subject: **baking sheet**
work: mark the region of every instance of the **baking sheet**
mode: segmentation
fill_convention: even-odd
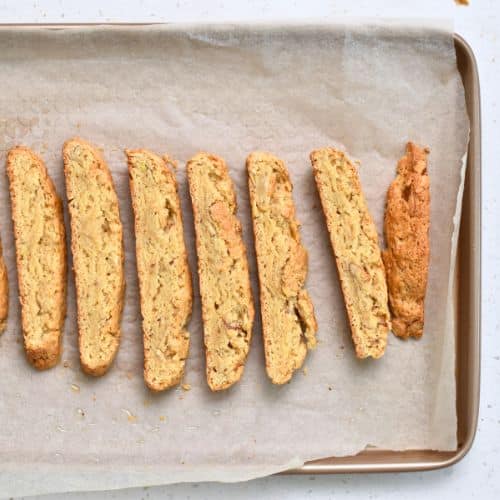
[[[12,29],[0,31],[2,82],[0,129],[1,163],[9,147],[21,142],[41,152],[60,193],[64,193],[60,150],[64,140],[76,133],[103,147],[119,191],[126,244],[127,287],[122,346],[112,371],[102,379],[90,379],[79,372],[72,276],[62,364],[45,374],[33,371],[24,360],[20,335],[12,232],[5,175],[0,180],[1,230],[11,287],[11,307],[7,331],[0,338],[0,422],[0,493],[10,495],[64,490],[109,488],[193,480],[240,480],[276,472],[316,458],[354,454],[364,448],[453,450],[456,446],[454,340],[448,310],[453,257],[452,238],[463,157],[469,132],[462,85],[457,71],[451,31],[435,24],[420,28],[395,22],[359,25],[354,23],[325,26],[221,26],[101,27],[70,29]],[[269,150],[282,157],[290,168],[304,242],[310,253],[308,286],[317,310],[319,347],[306,358],[307,375],[299,371],[287,387],[274,387],[266,380],[258,319],[246,371],[239,385],[224,394],[211,394],[205,382],[198,295],[190,328],[192,341],[185,380],[192,388],[154,396],[143,387],[141,338],[131,214],[125,159],[122,150],[126,147],[146,147],[176,157],[192,271],[196,270],[191,219],[183,165],[193,153],[204,148],[226,158],[236,185],[253,278],[256,278],[244,165],[245,156],[254,149]],[[383,360],[362,362],[355,360],[326,229],[308,161],[308,151],[327,144],[342,146],[362,162],[360,174],[370,208],[381,232],[385,192],[394,176],[396,163],[409,139],[430,146],[431,206],[431,268],[426,306],[427,320],[424,338],[418,342],[403,342],[391,336]]]

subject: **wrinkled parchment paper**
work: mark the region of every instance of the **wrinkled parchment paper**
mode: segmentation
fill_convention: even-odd
[[[0,96],[0,163],[4,166],[7,149],[17,144],[26,144],[42,155],[60,193],[64,197],[61,149],[64,140],[77,134],[103,148],[119,193],[125,238],[127,284],[122,343],[113,369],[101,379],[88,378],[79,370],[73,279],[70,275],[68,311],[61,364],[47,372],[36,372],[26,363],[22,348],[13,241],[6,175],[0,176],[1,235],[10,278],[10,308],[8,328],[0,339],[0,493],[4,496],[53,491],[113,488],[193,480],[235,481],[274,473],[316,458],[356,454],[368,445],[395,450],[424,449],[454,450],[456,441],[454,332],[447,317],[454,223],[462,162],[469,136],[463,89],[457,70],[451,32],[438,26],[415,27],[393,22],[389,24],[310,26],[199,26],[100,27],[61,29],[1,29],[0,34],[1,91]],[[289,385],[275,388],[265,376],[260,321],[257,315],[250,354],[242,381],[229,391],[212,394],[206,385],[191,213],[184,171],[185,160],[201,149],[225,157],[235,181],[257,305],[258,294],[244,162],[247,154],[256,149],[269,150],[284,159],[290,169],[304,244],[309,252],[308,287],[317,311],[319,345]],[[341,146],[362,163],[359,174],[380,234],[386,192],[408,139],[429,146],[432,197],[431,262],[427,299],[425,335],[421,341],[400,341],[391,334],[383,360],[355,360],[329,240],[308,158],[310,150],[327,145]],[[124,148],[144,147],[179,160],[178,176],[196,298],[190,325],[191,347],[184,381],[192,390],[175,389],[160,395],[151,394],[143,385],[141,336],[131,211]]]

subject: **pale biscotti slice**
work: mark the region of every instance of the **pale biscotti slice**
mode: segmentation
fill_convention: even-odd
[[[406,147],[406,153],[398,163],[396,178],[388,189],[384,225],[385,236],[387,248],[383,253],[389,293],[389,302],[392,315],[392,328],[395,335],[403,338],[414,337],[419,338],[423,335],[424,319],[424,304],[429,265],[430,188],[430,184],[427,169],[427,157],[429,150],[409,142]]]
[[[248,156],[246,163],[248,174],[250,201],[251,205],[260,288],[260,299],[263,334],[267,373],[273,383],[284,384],[290,380],[294,371],[302,366],[308,349],[315,347],[317,325],[311,300],[304,287],[308,266],[307,252],[300,242],[299,224],[295,217],[295,208],[292,196],[292,186],[286,166],[280,159],[268,153],[254,152]]]
[[[9,300],[8,285],[8,277],[5,262],[3,257],[1,241],[0,242],[0,335],[5,330],[7,322]]]
[[[101,153],[89,143],[79,138],[72,138],[65,143],[63,149],[65,180],[71,224],[71,242],[76,290],[80,357],[82,368],[86,373],[96,376],[104,374],[109,368],[117,352],[120,341],[120,324],[124,294],[124,261],[123,232],[119,214],[119,206],[111,175]]]
[[[198,153],[186,164],[194,217],[204,332],[204,339],[206,351],[206,365],[208,386],[214,391],[226,389],[239,380],[243,372],[250,344],[254,313],[246,251],[242,239],[241,225],[236,215],[237,206],[234,188],[224,161],[216,156],[205,153]]]
[[[59,359],[61,347],[61,339],[66,311],[66,292],[67,272],[65,232],[61,201],[55,190],[53,183],[42,160],[28,148],[19,146],[10,150],[7,157],[7,166],[15,241],[20,304],[25,351],[29,362],[38,369],[46,369],[55,365]]]
[[[168,165],[168,158],[164,159],[144,149],[127,150],[131,194],[135,220],[136,254],[140,290],[144,352],[144,378],[147,386],[154,391],[165,390],[179,383],[182,378],[189,347],[189,335],[186,326],[191,314],[192,304],[192,287],[183,232],[182,218],[176,180]]]
[[[324,148],[312,152],[310,156],[315,177],[333,248],[357,357],[362,358],[370,357],[379,358],[384,354],[390,322],[387,287],[377,232],[362,191],[356,168],[344,152],[331,148]]]

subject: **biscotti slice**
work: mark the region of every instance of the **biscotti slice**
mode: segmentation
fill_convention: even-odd
[[[42,160],[28,148],[19,146],[10,150],[7,157],[7,165],[16,251],[16,255],[23,336],[26,355],[31,364],[38,369],[46,369],[55,365],[59,359],[61,347],[61,339],[66,311],[66,291],[67,273],[65,232],[61,201],[56,192],[52,181]]]
[[[302,366],[308,349],[315,347],[317,325],[311,300],[304,286],[308,265],[308,255],[301,243],[298,222],[295,218],[295,208],[292,196],[292,186],[286,166],[281,160],[270,154],[262,152],[254,152],[248,156],[246,163],[248,174],[250,199],[260,286],[260,300],[267,373],[273,383],[284,384],[290,380],[294,371]]]
[[[164,159],[146,150],[127,150],[131,194],[135,220],[136,253],[140,292],[144,349],[144,378],[147,386],[152,390],[159,391],[167,389],[179,383],[182,378],[189,347],[189,335],[186,326],[191,314],[192,302],[192,288],[183,233],[181,210],[175,177],[168,166],[168,158]]]
[[[392,314],[392,329],[395,335],[403,338],[414,337],[419,338],[423,335],[424,319],[424,302],[427,282],[429,263],[430,187],[427,165],[427,155],[430,151],[409,142],[406,147],[406,153],[398,163],[396,178],[388,189],[384,225],[387,249],[382,253],[387,276],[390,309]]]
[[[333,248],[357,357],[362,358],[370,357],[379,358],[384,354],[390,322],[387,288],[383,264],[379,247],[377,232],[362,191],[356,168],[344,152],[331,148],[324,148],[312,152],[310,156],[315,177]]]
[[[204,332],[204,340],[206,351],[206,365],[208,386],[214,391],[226,389],[239,380],[243,372],[250,344],[254,313],[246,252],[242,239],[241,225],[236,215],[237,206],[234,188],[224,161],[216,156],[200,152],[187,163],[187,170],[194,217]]]
[[[9,300],[8,287],[8,277],[5,262],[3,257],[1,241],[0,242],[0,335],[5,330],[7,322]]]
[[[74,138],[67,141],[63,146],[64,169],[71,225],[71,243],[76,290],[80,357],[82,368],[86,373],[96,376],[104,374],[109,368],[117,352],[120,341],[120,324],[124,294],[124,255],[122,227],[119,214],[119,206],[111,175],[105,162],[99,151],[87,142],[79,138]]]

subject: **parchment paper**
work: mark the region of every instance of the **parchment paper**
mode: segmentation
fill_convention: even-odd
[[[0,339],[0,493],[7,496],[53,491],[113,488],[193,480],[235,481],[273,473],[319,457],[352,455],[371,445],[393,450],[422,449],[454,450],[456,443],[454,331],[451,324],[450,273],[454,259],[452,234],[459,216],[461,172],[469,131],[461,80],[457,70],[451,32],[440,26],[417,27],[402,23],[350,24],[324,26],[197,26],[101,27],[62,29],[1,29],[0,162],[3,166],[8,148],[23,143],[41,154],[64,199],[61,147],[66,139],[77,134],[103,148],[119,193],[125,238],[127,287],[121,347],[112,371],[100,379],[89,378],[79,370],[73,277],[69,278],[68,307],[62,362],[52,370],[37,373],[25,360],[22,347],[10,209],[6,176],[0,176],[1,232],[10,280],[10,308],[8,328]],[[257,313],[250,355],[241,382],[227,392],[212,394],[206,384],[191,212],[183,168],[187,159],[201,149],[225,157],[235,182],[257,304],[258,294],[244,162],[247,154],[256,149],[269,150],[284,159],[290,169],[304,244],[309,252],[308,287],[317,310],[319,345],[289,385],[275,388],[265,375],[260,320]],[[385,195],[408,139],[430,147],[431,209],[431,260],[423,340],[402,342],[391,334],[385,356],[377,361],[355,359],[329,239],[307,156],[312,149],[329,145],[341,146],[361,162],[360,175],[368,202],[381,234]],[[142,380],[142,349],[132,222],[124,148],[144,147],[176,157],[195,294],[190,351],[184,383],[192,385],[190,392],[179,388],[160,395],[150,394]]]

